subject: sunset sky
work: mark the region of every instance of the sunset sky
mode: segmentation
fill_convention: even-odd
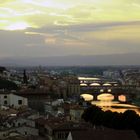
[[[118,54],[125,53],[140,53],[140,0],[0,0],[0,58],[11,57],[37,57],[56,56],[79,55]]]

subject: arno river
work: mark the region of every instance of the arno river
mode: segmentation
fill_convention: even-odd
[[[91,102],[91,104],[98,106],[102,108],[102,110],[106,111],[109,110],[113,112],[123,113],[124,112],[127,110],[132,110],[136,112],[136,113],[140,115],[140,107],[133,105],[122,103],[121,103],[118,101],[106,100],[106,97],[105,100],[103,99],[99,101],[93,101],[91,100],[89,95],[84,95],[84,96],[83,98],[87,101]]]
[[[100,78],[88,77],[78,77],[78,78],[80,82],[80,87],[88,90],[89,86],[91,88],[96,87],[100,87],[105,86],[103,87],[108,87],[108,88],[107,92],[109,93],[103,93],[104,91],[99,90],[102,92],[97,96],[97,100],[94,100],[94,96],[89,94],[82,94],[81,97],[86,101],[91,102],[91,104],[98,106],[102,108],[102,110],[106,111],[109,110],[113,112],[123,113],[124,112],[127,110],[132,110],[136,112],[136,113],[140,115],[140,107],[130,104],[126,104],[127,99],[125,95],[126,94],[119,95],[118,97],[118,101],[114,101],[115,99],[114,95],[111,93],[111,89],[109,87],[114,86],[114,87],[118,86],[118,83],[114,82],[110,82],[105,80],[105,79]],[[102,85],[100,84],[101,82],[102,84]]]

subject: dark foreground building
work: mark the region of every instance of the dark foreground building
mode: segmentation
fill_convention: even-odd
[[[94,129],[87,131],[73,131],[69,133],[67,140],[139,140],[137,136],[134,131],[130,130],[116,130],[104,128],[102,129]]]

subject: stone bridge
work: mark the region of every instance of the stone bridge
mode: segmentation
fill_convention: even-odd
[[[94,97],[93,99],[94,101],[98,100],[99,95],[106,94],[112,95],[113,96],[113,100],[116,101],[124,100],[129,101],[136,97],[137,96],[135,92],[133,92],[136,88],[136,86],[120,85],[115,86],[113,85],[95,85],[97,86],[93,85],[95,86],[80,86],[81,91],[81,95],[84,94],[92,95]]]

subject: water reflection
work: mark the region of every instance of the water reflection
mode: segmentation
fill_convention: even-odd
[[[114,96],[112,94],[106,93],[104,93],[97,96],[97,98],[98,100],[106,102],[110,102],[110,101],[114,100]]]
[[[109,110],[113,112],[123,113],[127,110],[132,110],[136,112],[136,113],[140,115],[140,107],[134,105],[128,104],[123,103],[125,104],[123,104],[118,101],[113,101],[113,95],[109,94],[102,94],[98,96],[98,101],[93,101],[93,96],[91,95],[90,97],[89,94],[85,94],[83,95],[85,96],[81,95],[84,99],[86,101],[90,101],[91,103],[91,104],[101,107],[103,111],[105,111]],[[120,100],[125,101],[126,99],[122,94],[120,97]]]

